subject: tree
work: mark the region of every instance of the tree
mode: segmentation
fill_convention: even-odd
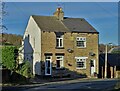
[[[14,53],[16,49],[16,47],[12,46],[3,46],[2,49],[2,65],[9,69],[13,71],[15,71],[17,63],[16,65],[16,58],[15,60],[16,56],[15,58],[15,53]]]
[[[105,51],[105,45],[103,44],[99,44],[99,53],[104,53]]]
[[[120,54],[120,50],[115,50],[117,51],[112,51],[113,54]]]
[[[20,35],[12,34],[2,33],[2,38],[0,42],[2,45],[13,45],[19,47],[21,46],[22,42],[22,36]]]
[[[105,50],[106,44],[99,44],[99,53],[105,53]],[[116,46],[114,45],[110,46],[112,45],[108,45],[107,48],[107,52],[108,52],[112,49],[110,48],[114,48]]]

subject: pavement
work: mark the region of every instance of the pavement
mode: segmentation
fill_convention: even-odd
[[[39,85],[43,86],[42,85],[57,84],[68,83],[71,83],[83,81],[97,80],[99,80],[95,78],[89,79],[91,78],[71,78],[73,79],[69,78],[65,78],[51,79],[47,79],[49,78],[45,79],[46,78],[43,79],[33,78],[35,79],[30,79],[30,83],[28,84],[22,84],[24,85],[20,84],[16,84],[12,83],[14,84],[8,83],[4,84],[0,83],[0,87],[3,86],[1,87],[14,86],[31,86],[35,85],[34,86]]]
[[[67,80],[66,78],[64,79],[65,78],[58,80],[46,81],[48,80],[42,80],[34,81],[30,84],[24,85],[19,85],[22,87],[23,86],[27,86],[25,87],[30,86],[39,86],[37,85],[42,86],[48,85],[59,84],[66,84],[80,82],[87,82],[93,80],[91,81],[96,80],[103,80],[101,79],[95,79],[91,78],[93,79],[86,78],[82,78],[72,79],[68,78]]]

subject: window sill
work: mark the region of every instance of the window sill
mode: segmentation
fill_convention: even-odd
[[[63,67],[61,68],[56,68],[56,70],[65,70],[65,68]]]
[[[81,49],[83,48],[84,49],[87,47],[76,47]]]
[[[75,68],[78,70],[86,70],[86,68]]]
[[[54,47],[57,49],[64,49],[64,47]]]

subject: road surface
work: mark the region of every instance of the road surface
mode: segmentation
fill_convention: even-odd
[[[32,86],[22,86],[20,87],[21,86],[15,87],[4,87],[2,91],[50,91],[48,90],[52,91],[56,91],[60,90],[64,91],[68,90],[69,91],[75,91],[73,90],[80,91],[108,91],[113,88],[114,88],[115,85],[118,80],[112,80],[114,79],[110,80],[106,79],[107,80],[101,80],[89,81],[75,82],[71,83],[73,82],[69,83],[65,82],[66,83],[61,83],[57,84],[59,83],[55,84],[57,83],[52,84],[42,85],[38,84],[37,87],[34,83]]]

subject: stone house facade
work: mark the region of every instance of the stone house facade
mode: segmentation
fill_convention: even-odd
[[[27,27],[24,34],[23,40],[24,51],[23,49],[24,56],[24,60],[27,60],[31,62],[32,66],[32,73],[38,75],[54,76],[59,75],[63,76],[65,75],[76,76],[80,76],[93,77],[94,75],[99,73],[99,69],[98,46],[99,38],[99,34],[85,19],[81,18],[74,18],[64,17],[64,13],[61,8],[57,8],[56,13],[55,11],[54,16],[38,16],[34,15],[30,17]]]

